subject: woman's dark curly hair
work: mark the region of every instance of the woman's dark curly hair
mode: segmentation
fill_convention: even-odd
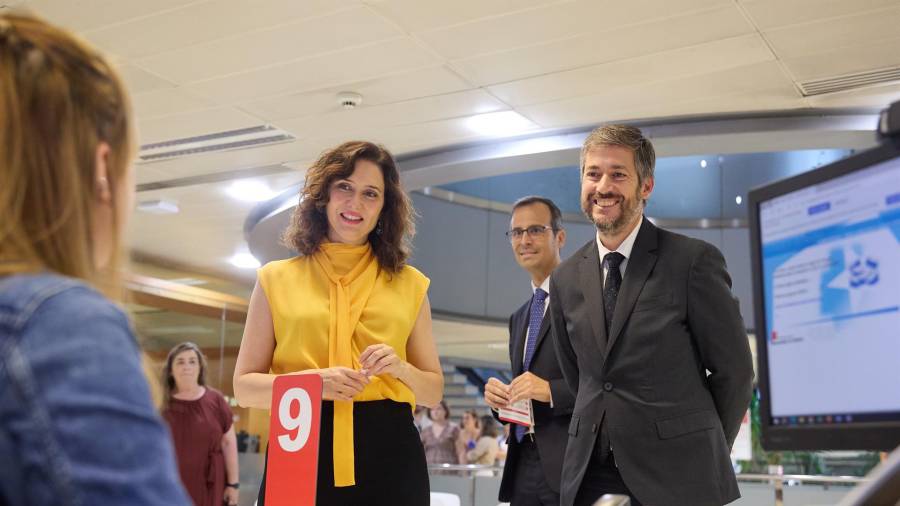
[[[336,180],[349,178],[353,174],[357,160],[368,160],[380,167],[384,180],[384,203],[379,220],[379,224],[369,235],[368,239],[380,266],[392,273],[400,272],[410,254],[410,241],[415,232],[415,213],[410,199],[402,188],[398,170],[391,154],[383,147],[367,141],[349,141],[323,153],[307,172],[304,186],[299,195],[299,205],[293,212],[290,223],[282,237],[283,244],[305,256],[313,254],[327,237],[328,223],[325,209],[328,202],[331,185]]]

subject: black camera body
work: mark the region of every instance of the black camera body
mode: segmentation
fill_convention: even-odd
[[[884,140],[892,138],[900,139],[900,101],[896,101],[880,113],[877,131],[879,140]]]

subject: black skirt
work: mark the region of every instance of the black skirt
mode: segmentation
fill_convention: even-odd
[[[323,401],[320,436],[316,502],[317,506],[429,506],[429,483],[425,456],[418,432],[413,423],[412,412],[409,404],[386,400],[354,403],[353,415],[354,427],[354,455],[355,485],[347,487],[334,487],[333,448],[333,401]],[[264,472],[258,498],[258,506],[264,506],[266,481]]]

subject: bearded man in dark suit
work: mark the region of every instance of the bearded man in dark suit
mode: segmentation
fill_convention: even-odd
[[[721,505],[737,499],[739,493],[729,454],[751,396],[753,369],[747,336],[722,253],[711,244],[659,229],[642,216],[644,207],[654,187],[655,153],[651,143],[636,127],[613,125],[596,129],[586,138],[581,155],[581,203],[584,213],[596,225],[597,236],[559,266],[551,277],[549,300],[554,339],[563,373],[576,397],[561,480],[561,505],[590,505],[605,493],[628,494],[636,505]]]

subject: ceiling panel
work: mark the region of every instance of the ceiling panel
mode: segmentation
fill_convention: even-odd
[[[367,44],[403,35],[399,29],[386,19],[367,8],[361,6],[324,16],[281,25],[274,28],[242,34],[153,56],[140,60],[140,65],[175,82],[183,83],[212,78],[312,56],[358,45]]]
[[[132,218],[134,226],[145,231],[156,230],[149,233],[151,239],[159,240],[173,228],[185,228],[197,231],[213,228],[218,230],[224,224],[242,224],[250,210],[243,206],[239,207],[231,205],[209,206],[202,208],[190,208],[186,205],[191,201],[184,199],[170,199],[178,204],[180,212],[176,214],[150,214],[139,211],[135,212]],[[229,251],[233,251],[238,244],[243,240],[243,234],[239,233],[231,237],[226,237]],[[148,202],[141,193],[141,201]],[[229,234],[234,229],[229,228]]]
[[[551,5],[429,31],[416,34],[440,54],[451,59],[460,59],[493,52],[528,46],[585,33],[595,34],[634,24],[675,16],[690,11],[728,3],[722,0],[683,0],[678,3],[664,0],[634,0],[627,2],[577,0],[563,5]]]
[[[146,183],[170,179],[173,177],[170,174],[161,170],[142,164],[135,164],[135,181],[138,185]]]
[[[836,49],[872,45],[880,43],[887,39],[897,39],[896,29],[900,24],[900,7],[866,12],[860,14],[795,25],[766,31],[766,36],[779,58],[789,59]]]
[[[329,131],[316,136],[303,139],[297,143],[303,146],[304,151],[318,153],[333,147],[353,137],[360,138],[382,144],[395,155],[399,155],[422,150],[483,138],[467,126],[466,118],[453,118],[414,124],[373,128],[363,132],[354,132],[350,133]]]
[[[132,64],[119,62],[116,67],[125,83],[126,86],[131,94],[138,94],[151,91],[170,88],[174,88],[175,84],[151,73]]]
[[[508,14],[516,11],[529,9],[537,6],[549,4],[560,4],[563,9],[569,1],[551,0],[457,0],[450,2],[424,2],[420,0],[363,0],[374,9],[393,20],[409,32],[419,32],[461,23],[482,18]]]
[[[543,44],[477,56],[472,58],[455,61],[454,65],[468,78],[479,85],[487,85],[547,74],[605,62],[621,60],[742,35],[753,32],[752,27],[735,6],[723,6],[704,11],[597,33],[584,34]]]
[[[74,30],[83,31],[94,29],[108,25],[162,12],[197,2],[197,0],[157,0],[151,1],[129,0],[81,0],[77,1],[43,0],[28,0],[25,6],[49,20]]]
[[[305,148],[305,144],[299,141],[295,141],[252,148],[240,149],[193,155],[167,160],[140,164],[163,172],[175,178],[206,175],[238,170],[252,172],[252,169],[263,167],[267,169],[277,165],[306,160],[317,156],[322,149],[311,152]]]
[[[163,258],[177,258],[181,263],[208,267],[218,269],[232,269],[227,260],[244,246],[241,223],[236,223],[232,220],[222,220],[223,223],[229,223],[228,227],[214,227],[207,223],[202,226],[192,226],[183,220],[173,219],[162,229],[161,233],[155,234],[144,231],[139,234],[130,234],[130,246],[145,254]],[[134,220],[133,230],[148,228],[140,223],[139,218]],[[198,234],[203,234],[203,240],[198,242]]]
[[[634,111],[635,114],[648,118],[656,117],[660,114],[673,117],[691,117],[697,115],[696,110],[708,110],[710,114],[739,113],[770,111],[783,111],[806,108],[808,104],[794,92],[783,87],[768,89],[758,88],[750,92],[733,93],[686,100],[657,102],[646,108]]]
[[[229,195],[228,189],[236,180],[159,189],[138,192],[139,200],[170,198],[184,203],[181,209],[189,211],[200,211],[214,207],[241,209],[246,213],[257,204],[238,200]],[[242,178],[259,182],[265,185],[274,193],[278,193],[292,185],[302,181],[304,175],[303,171],[294,170],[283,173],[262,176]]]
[[[273,97],[242,104],[241,108],[269,120],[303,117],[318,114],[328,114],[342,110],[337,100],[338,93],[342,91],[350,91],[362,94],[364,106],[384,104],[460,91],[471,87],[466,81],[444,66],[440,66],[392,75],[372,80],[348,84],[333,88]]]
[[[131,58],[139,58],[191,45],[231,36],[237,33],[271,27],[293,19],[308,17],[330,12],[355,2],[348,0],[268,0],[249,3],[243,0],[213,0],[189,4],[184,7],[141,18],[92,31],[85,34],[93,43],[116,54]]]
[[[898,0],[791,0],[738,0],[751,17],[755,25],[761,29],[766,30],[797,24],[802,24],[825,19],[857,14],[866,11],[896,6]]]
[[[175,88],[166,88],[137,94],[132,96],[132,100],[136,116],[142,120],[146,120],[156,117],[212,108],[215,104],[208,100],[194,95],[183,89]]]
[[[138,121],[138,127],[141,145],[182,138],[255,126],[264,122],[259,119],[232,107],[219,107],[217,108],[188,112]]]
[[[514,106],[524,105],[602,93],[619,88],[628,87],[645,83],[704,73],[771,60],[773,57],[763,41],[756,34],[738,37],[650,55],[619,62],[615,62],[488,87],[497,97]]]
[[[454,118],[416,124],[374,129],[371,133],[371,138],[377,142],[385,144],[392,152],[398,154],[444,146],[471,140],[484,139],[484,136],[475,132],[468,126],[467,118]]]
[[[551,6],[506,14],[501,16],[416,34],[442,56],[451,59],[460,59],[488,53],[506,50],[569,37],[581,31],[571,29],[578,26],[579,11],[567,4],[565,8]]]
[[[192,84],[187,87],[195,92],[209,97],[221,103],[227,103],[304,90],[310,90],[383,77],[395,73],[413,70],[417,68],[434,66],[440,63],[433,54],[410,39],[403,37],[363,47],[359,47],[232,76]],[[353,62],[352,66],[342,62]]]
[[[751,94],[758,89],[782,89],[786,95],[799,98],[799,93],[777,63],[773,61],[769,61],[690,77],[671,81],[655,83],[647,87],[645,91],[661,101],[672,99],[704,98],[708,96],[717,96],[746,93]]]
[[[877,69],[892,67],[900,65],[900,38],[893,38],[881,43],[867,46],[854,46],[797,57],[783,59],[785,66],[798,81],[804,81],[838,76]]]
[[[757,89],[781,89],[786,96],[798,96],[791,83],[787,79],[776,62],[765,62],[731,69],[672,80],[620,88],[611,92],[555,102],[534,105],[519,108],[526,115],[546,127],[565,127],[597,124],[608,121],[628,118],[637,109],[653,111],[650,106],[664,107],[669,102],[697,100],[707,97],[729,95],[737,93],[752,93]],[[651,111],[646,117],[657,117]]]
[[[320,135],[363,135],[374,131],[377,127],[410,124],[490,112],[506,109],[506,105],[482,90],[471,90],[461,92],[377,106],[367,107],[363,105],[353,110],[342,110],[328,114],[279,121],[274,123],[279,127],[301,137]]]

